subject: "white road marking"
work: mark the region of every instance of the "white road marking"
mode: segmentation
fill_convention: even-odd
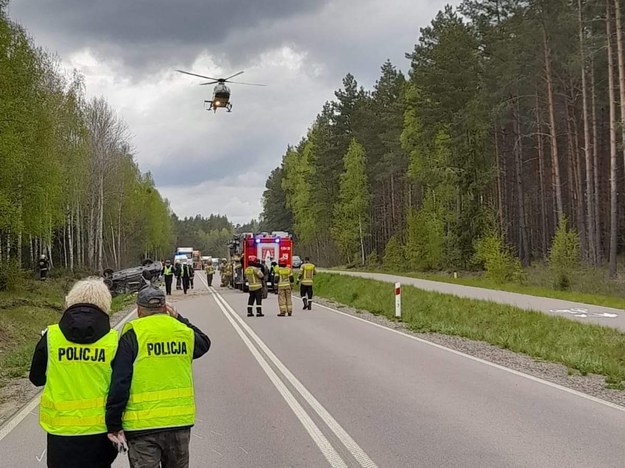
[[[621,411],[625,412],[625,407],[563,386],[555,383],[496,364],[464,353],[402,332],[364,319],[317,303],[316,305],[333,312],[365,323],[419,342],[457,355],[480,363],[515,375],[562,391],[599,404]]]
[[[217,292],[213,290],[212,294],[215,301],[227,319],[248,348],[261,367],[297,417],[332,467],[339,468],[347,468],[347,466],[338,453],[321,431],[270,366],[236,322],[223,304],[228,304],[220,296]]]
[[[47,450],[48,449],[44,449],[41,454],[41,455],[37,457],[36,455],[37,462],[41,463],[41,461],[42,461],[45,454]]]
[[[308,390],[288,369],[275,355],[254,332],[247,324],[213,288],[214,297],[221,299],[235,320],[237,320],[250,336],[290,383],[296,389],[327,425],[330,429],[349,451],[363,468],[376,468],[377,466],[364,451],[321,404]]]
[[[614,318],[618,317],[618,314],[610,313],[603,313],[589,312],[588,309],[582,308],[572,308],[570,309],[550,309],[550,312],[555,313],[571,314],[572,315],[579,318],[595,317],[602,318]]]
[[[41,393],[43,389],[41,389],[23,408],[3,425],[0,429],[0,441],[4,438],[24,420],[29,413],[34,415],[33,410],[39,405]],[[130,313],[125,316],[114,328],[118,330],[125,324],[136,311],[134,308]]]

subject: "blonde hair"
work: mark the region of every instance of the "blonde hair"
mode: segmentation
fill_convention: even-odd
[[[70,290],[65,299],[67,309],[73,305],[82,303],[95,305],[108,315],[110,312],[112,298],[107,286],[106,286],[101,278],[93,277],[78,281]]]

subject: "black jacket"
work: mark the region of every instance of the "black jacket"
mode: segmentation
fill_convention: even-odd
[[[108,315],[94,305],[86,304],[77,304],[68,308],[64,313],[58,324],[65,338],[70,341],[81,344],[87,344],[94,343],[107,334],[111,329]],[[46,382],[46,373],[48,356],[47,333],[42,336],[36,346],[32,360],[29,378],[32,383],[37,386],[43,386]]]
[[[106,424],[109,432],[116,432],[122,429],[122,415],[128,402],[134,367],[134,362],[138,353],[138,343],[134,330],[130,329],[122,335],[113,364],[113,375],[106,406]],[[178,320],[194,330],[194,341],[193,360],[201,357],[209,350],[211,343],[210,339],[200,330],[179,314]],[[169,429],[162,429],[126,432],[127,438],[144,434],[164,431]]]
[[[48,434],[47,439],[47,459],[48,467],[55,468],[79,468],[83,467],[104,468],[109,468],[116,457],[117,452],[104,433],[95,435],[79,436],[59,436]],[[82,344],[88,344],[96,342],[110,331],[110,324],[108,315],[94,305],[86,304],[77,304],[67,309],[59,322],[59,327],[66,339],[72,342]],[[34,352],[29,377],[31,382],[38,387],[46,384],[46,376],[48,355],[47,338],[47,332],[39,341]]]

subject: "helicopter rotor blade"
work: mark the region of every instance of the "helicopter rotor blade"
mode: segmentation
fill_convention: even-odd
[[[200,85],[210,85],[218,83],[218,81],[212,81],[210,82],[200,83]]]
[[[240,75],[244,73],[244,71],[240,71],[240,72],[234,74],[226,78],[223,79],[226,80],[226,81],[230,79]]]
[[[243,82],[227,81],[229,83],[238,84],[254,86],[267,86],[269,85],[263,84],[247,83]]]
[[[217,81],[219,79],[211,77],[185,71],[181,70],[175,70],[181,73],[193,76]]]

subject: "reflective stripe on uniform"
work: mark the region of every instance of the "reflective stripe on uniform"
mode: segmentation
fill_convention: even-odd
[[[40,424],[45,431],[54,435],[73,436],[106,433],[105,416],[105,405],[112,374],[111,362],[117,350],[118,334],[116,330],[111,330],[96,342],[89,344],[79,344],[67,340],[58,325],[51,325],[47,332],[48,358],[46,372],[46,384],[41,397],[40,410]]]
[[[315,269],[315,265],[311,263],[306,263],[301,266],[301,284],[308,286],[313,285],[313,278]]]
[[[249,285],[249,290],[252,291],[260,290],[262,288],[262,284],[260,280],[257,275],[257,268],[251,266],[246,268],[245,273],[246,278]]]
[[[122,419],[123,429],[130,430],[154,429],[192,425],[195,419],[195,411],[192,366],[192,360],[194,344],[194,334],[192,329],[167,314],[157,314],[134,320],[126,324],[125,330],[132,328],[137,336],[138,352],[133,365],[133,374],[128,403]]]

